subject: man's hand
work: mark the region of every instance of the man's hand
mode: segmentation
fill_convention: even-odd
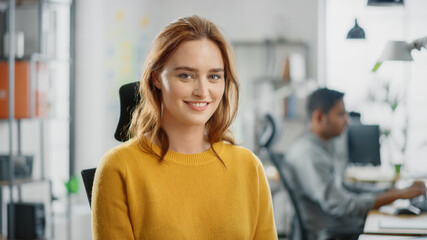
[[[426,194],[426,187],[424,183],[420,181],[415,181],[412,185],[404,189],[396,190],[398,189],[393,189],[377,195],[374,205],[374,208],[378,208],[384,205],[389,204],[398,199],[411,199],[421,195]]]
[[[405,199],[411,199],[421,195],[425,195],[426,193],[426,187],[424,183],[424,182],[419,181],[415,181],[412,185],[406,188],[401,190],[401,193],[400,198]]]

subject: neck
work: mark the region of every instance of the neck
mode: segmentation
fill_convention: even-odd
[[[324,141],[324,142],[329,143],[330,137],[329,137],[325,134],[318,128],[314,127],[316,126],[311,125],[310,127],[310,131]]]
[[[172,151],[187,154],[193,154],[200,153],[206,151],[210,148],[210,144],[207,140],[204,135],[204,126],[176,126],[169,124],[165,124],[162,121],[162,127],[168,136],[169,142],[169,150]]]

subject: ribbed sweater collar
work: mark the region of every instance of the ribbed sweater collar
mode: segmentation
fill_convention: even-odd
[[[175,163],[178,164],[192,166],[202,165],[207,164],[214,161],[220,161],[217,157],[211,147],[210,149],[201,153],[191,154],[186,154],[172,151],[168,151],[164,159],[165,162]],[[225,142],[218,142],[213,144],[213,147],[218,155],[221,155]],[[155,152],[160,155],[161,149],[160,147],[153,143],[148,139],[146,138],[148,145],[151,146],[154,151]]]

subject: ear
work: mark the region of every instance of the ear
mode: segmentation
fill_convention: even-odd
[[[153,81],[153,85],[154,84],[156,88],[161,89],[162,89],[162,87],[160,79],[160,75],[157,71],[153,71],[151,75]]]
[[[324,117],[326,117],[326,115],[319,109],[317,109],[313,112],[312,117],[312,122],[314,122],[318,123],[322,122]]]

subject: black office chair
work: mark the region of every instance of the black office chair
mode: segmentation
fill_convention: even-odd
[[[85,189],[89,201],[89,205],[91,206],[91,202],[92,188],[94,179],[95,171],[96,173],[96,168],[93,168],[89,169],[85,169],[81,171],[81,173]]]
[[[272,147],[278,137],[278,127],[275,120],[273,116],[267,113],[261,121],[260,131],[258,133],[258,144],[261,152],[265,152],[270,160],[276,168],[279,174],[280,179],[288,194],[290,198],[292,206],[294,210],[294,215],[292,219],[291,227],[289,237],[290,240],[297,239],[305,240],[309,238],[307,238],[307,231],[304,230],[304,225],[302,222],[301,212],[297,203],[297,200],[289,183],[284,174],[282,169],[282,165],[284,162],[284,154],[273,152]]]
[[[120,87],[119,91],[120,101],[120,116],[119,120],[114,136],[116,140],[123,142],[128,141],[129,137],[127,133],[130,125],[132,114],[141,98],[139,93],[139,89],[140,83],[138,82],[133,82],[124,85]]]
[[[301,197],[292,187],[285,171],[289,171],[290,168],[287,165],[284,154],[273,151],[272,147],[278,137],[278,126],[277,122],[272,115],[266,114],[262,122],[261,130],[258,134],[258,143],[261,151],[265,151],[268,157],[276,168],[278,172],[281,181],[290,198],[294,211],[294,215],[292,219],[289,237],[290,240],[304,240],[315,239],[316,233],[310,232],[303,220],[302,215],[302,210],[298,200]],[[337,229],[333,229],[324,229],[323,233],[326,233],[327,236],[333,236],[331,240],[336,240],[340,239],[344,240],[349,239],[356,239],[362,232],[359,228],[343,228]]]
[[[137,104],[140,100],[139,87],[139,82],[133,82],[124,85],[120,87],[119,91],[120,101],[120,116],[119,120],[114,136],[116,140],[123,142],[128,141],[129,137],[127,133],[129,128],[132,114]],[[95,172],[96,172],[96,168],[82,170],[81,173],[86,193],[89,201],[89,205],[91,206],[91,202],[92,190]]]

